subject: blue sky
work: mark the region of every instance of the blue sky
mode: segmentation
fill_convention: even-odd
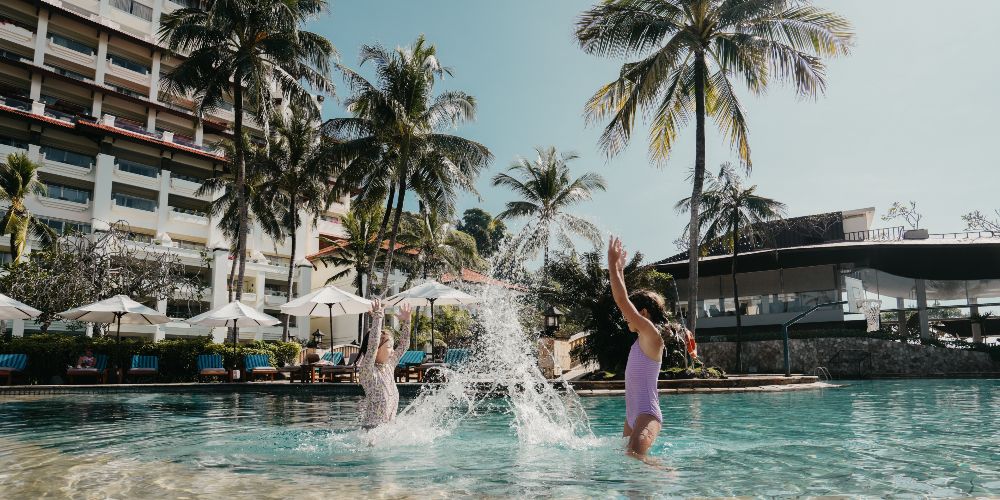
[[[922,226],[938,233],[963,230],[961,215],[975,209],[991,212],[1000,206],[996,193],[998,160],[992,149],[1000,133],[995,117],[1000,113],[1000,69],[994,49],[1000,2],[989,0],[953,0],[946,9],[929,0],[819,0],[815,3],[844,15],[854,23],[857,39],[851,56],[828,62],[828,93],[816,101],[798,99],[788,87],[775,86],[763,97],[742,96],[749,119],[754,168],[750,182],[760,185],[759,192],[787,203],[790,216],[874,206],[881,215],[894,200],[914,200],[924,215]],[[497,158],[478,184],[481,198],[464,196],[458,210],[478,206],[497,214],[512,193],[489,186],[489,179],[519,155],[532,155],[534,147],[552,145],[582,155],[571,167],[577,174],[592,170],[605,175],[610,188],[576,210],[606,230],[621,235],[628,246],[655,260],[676,253],[673,242],[682,230],[686,217],[673,212],[673,203],[691,193],[686,178],[694,160],[693,125],[683,132],[671,162],[659,169],[648,162],[645,124],[640,124],[627,151],[609,160],[596,148],[600,127],[586,127],[582,106],[599,86],[613,79],[622,61],[602,59],[582,54],[571,36],[576,16],[591,3],[579,0],[349,0],[331,0],[331,13],[309,27],[333,40],[344,64],[357,69],[359,45],[378,42],[388,47],[410,44],[421,32],[438,47],[439,58],[456,73],[439,87],[465,90],[479,99],[478,120],[456,132],[486,144]],[[711,133],[708,139],[708,164],[711,169],[735,157],[725,141]],[[339,103],[327,100],[326,118],[345,114]],[[897,224],[876,220],[877,227]],[[338,76],[339,91],[346,93]]]

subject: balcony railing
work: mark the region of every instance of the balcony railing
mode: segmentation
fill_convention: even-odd
[[[48,146],[42,146],[40,149],[46,160],[55,161],[61,163],[67,164],[89,169],[93,167],[95,161],[94,157],[74,152]]]
[[[152,19],[152,8],[148,6],[132,0],[110,0],[110,6],[150,22]]]
[[[905,229],[902,225],[897,227],[881,228],[845,233],[845,241],[890,241],[902,239],[902,236]]]
[[[23,99],[9,96],[0,95],[0,103],[8,107],[30,112],[32,108],[31,102]]]
[[[46,184],[46,198],[83,204],[89,203],[91,194],[87,191],[67,186],[56,184]]]
[[[115,54],[109,54],[107,59],[110,64],[144,75],[148,75],[151,71],[150,67]]]
[[[151,178],[157,178],[159,175],[159,171],[156,167],[124,159],[117,159],[117,167],[120,171],[127,172]]]
[[[119,193],[113,193],[112,198],[117,206],[152,212],[156,212],[157,205],[156,201],[136,196]]]
[[[50,33],[48,37],[52,43],[85,55],[92,56],[97,52],[95,48],[83,43],[64,36],[53,33]]]

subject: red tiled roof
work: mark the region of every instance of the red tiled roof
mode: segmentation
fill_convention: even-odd
[[[337,249],[342,248],[346,243],[346,239],[342,237],[327,235],[321,235],[329,240],[331,244],[325,248],[315,253],[306,256],[307,259],[311,260],[315,258],[321,257],[330,253]],[[409,250],[404,251],[412,256],[419,252],[413,248]],[[383,241],[382,250],[388,250],[388,241]],[[394,249],[399,250],[405,246],[401,243],[397,243]]]
[[[119,135],[148,142],[156,145],[202,156],[216,161],[225,160],[225,157],[175,143],[161,140],[139,133],[84,120],[78,120],[77,125],[90,127],[109,132]]]
[[[456,276],[449,273],[442,275],[439,281],[442,283],[448,283],[461,280],[462,282],[498,286],[514,290],[524,291],[528,290],[521,286],[494,279],[476,271],[464,267],[461,271],[461,276]]]
[[[1,104],[0,105],[0,110],[13,114],[34,120],[54,125],[56,125],[68,128],[74,128],[74,124],[46,116],[36,114]]]

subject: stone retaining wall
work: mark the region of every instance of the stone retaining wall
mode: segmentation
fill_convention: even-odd
[[[816,339],[790,339],[789,344],[791,372],[813,374],[817,367],[825,367],[837,378],[880,376],[910,376],[919,377],[1000,373],[1000,364],[993,360],[987,353],[930,346],[905,344],[889,340],[858,338],[820,338]],[[742,354],[744,369],[751,373],[784,373],[782,341],[767,341],[744,342]],[[698,351],[708,365],[720,366],[728,372],[735,373],[736,365],[736,342],[709,342],[699,344]]]

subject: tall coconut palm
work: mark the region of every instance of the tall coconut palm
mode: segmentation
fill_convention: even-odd
[[[520,157],[513,162],[506,172],[497,174],[492,180],[492,186],[504,186],[513,190],[522,199],[508,202],[505,210],[497,215],[498,220],[529,218],[528,226],[521,236],[523,248],[529,252],[536,252],[541,248],[543,252],[543,275],[547,276],[551,239],[554,233],[561,245],[572,247],[571,235],[582,236],[596,245],[602,241],[599,232],[594,224],[567,211],[571,206],[590,199],[593,192],[606,190],[606,183],[602,176],[593,172],[589,172],[575,179],[571,178],[568,162],[578,158],[575,153],[560,153],[553,147],[536,149],[537,157],[533,161]]]
[[[40,165],[32,161],[23,153],[12,153],[7,156],[6,161],[0,164],[0,200],[9,205],[0,224],[1,235],[10,235],[10,250],[13,266],[19,261],[23,253],[29,236],[36,236],[46,244],[54,240],[55,234],[51,228],[34,217],[25,205],[25,199],[31,195],[46,195],[46,186],[39,180],[38,173]]]
[[[273,197],[264,196],[268,176],[267,163],[253,160],[266,155],[263,147],[252,146],[239,153],[245,157],[244,166],[243,198],[246,202],[244,217],[240,217],[241,209],[235,181],[234,162],[228,163],[212,177],[203,181],[195,194],[200,197],[209,197],[218,192],[219,196],[209,204],[208,213],[219,220],[217,224],[229,242],[238,242],[240,230],[255,222],[264,233],[275,240],[280,240],[286,236],[281,220],[277,215],[280,207],[276,206]],[[230,302],[241,296],[243,279],[237,277],[239,263],[245,258],[245,248],[235,244],[231,250],[234,256],[227,282],[228,296]],[[237,147],[234,141],[225,140],[215,145],[223,151],[227,158],[236,158]],[[244,143],[250,143],[245,136]]]
[[[345,102],[352,117],[331,119],[324,126],[325,132],[341,141],[337,150],[348,160],[342,171],[337,174],[342,190],[359,192],[356,202],[368,207],[384,202],[385,208],[375,239],[381,242],[389,229],[389,243],[383,269],[382,290],[386,290],[398,236],[406,194],[412,190],[423,198],[445,194],[452,197],[460,190],[474,191],[473,183],[480,171],[490,163],[493,155],[481,144],[443,131],[475,119],[476,99],[462,91],[447,91],[434,96],[434,86],[438,79],[451,74],[450,69],[440,64],[436,55],[436,47],[420,36],[411,46],[390,51],[381,46],[364,46],[361,50],[361,65],[371,62],[375,67],[376,81],[371,82],[347,67],[340,67],[353,93]],[[374,276],[375,249],[369,260],[370,269],[367,275]],[[367,291],[369,295],[375,281],[371,279]]]
[[[323,254],[320,260],[324,265],[339,268],[325,283],[331,285],[354,273],[353,284],[359,295],[363,295],[367,288],[366,284],[370,279],[368,274],[375,266],[370,264],[368,259],[379,254],[376,233],[379,224],[383,217],[383,210],[378,206],[368,209],[356,206],[341,218],[341,224],[346,234],[345,238],[327,241],[332,250]],[[363,314],[359,319],[357,341],[361,342],[364,329],[364,319]]]
[[[170,51],[188,54],[175,68],[163,75],[165,93],[193,95],[199,116],[219,106],[226,96],[231,96],[235,116],[234,137],[242,139],[244,135],[244,109],[252,109],[260,116],[269,116],[274,103],[275,91],[287,102],[318,113],[317,105],[307,87],[332,94],[333,88],[328,78],[330,59],[336,54],[332,44],[322,36],[300,29],[303,24],[326,10],[326,0],[287,2],[279,0],[213,0],[204,8],[183,8],[161,16],[159,38]],[[248,230],[248,208],[243,187],[246,180],[244,149],[246,144],[238,139],[235,143],[234,165],[237,221],[238,282],[242,283],[245,273],[246,238]],[[236,290],[236,301],[242,296],[242,286]]]
[[[732,255],[731,266],[731,275],[736,316],[737,360],[737,371],[742,371],[741,358],[741,333],[742,326],[737,275],[737,262],[741,244],[752,243],[767,235],[762,233],[767,223],[782,218],[786,208],[784,204],[773,199],[757,195],[757,185],[744,186],[742,179],[730,163],[722,164],[717,176],[711,179],[708,189],[702,193],[699,218],[703,228],[702,246],[722,244],[728,246]],[[677,203],[676,208],[681,211],[691,211],[691,198],[686,198]]]
[[[816,96],[826,89],[824,58],[847,54],[853,37],[850,23],[840,16],[810,5],[808,0],[606,0],[581,14],[575,34],[582,49],[587,53],[608,57],[637,59],[622,65],[618,79],[602,87],[586,104],[588,122],[608,122],[599,143],[608,155],[615,155],[628,145],[636,117],[643,111],[650,116],[649,149],[652,160],[661,164],[669,158],[680,128],[693,114],[696,123],[694,172],[691,198],[700,199],[704,185],[706,145],[706,116],[714,118],[719,129],[734,146],[748,171],[751,165],[747,118],[735,90],[734,79],[742,82],[753,95],[761,94],[773,79],[791,82],[801,96]],[[695,311],[698,292],[698,262],[699,204],[690,209],[689,258],[689,311]],[[689,328],[694,332],[698,315],[688,316]]]
[[[314,223],[319,216],[328,209],[332,202],[329,185],[333,171],[331,162],[326,154],[315,120],[300,108],[293,108],[289,116],[279,112],[272,115],[270,129],[270,146],[259,155],[259,161],[266,165],[262,168],[264,176],[261,195],[280,210],[278,217],[291,241],[291,251],[292,261],[289,266],[286,282],[290,300],[295,264],[294,260],[297,248],[296,232],[303,222],[302,217],[307,217],[309,223]],[[285,314],[283,324],[282,339],[287,340],[289,316]]]

